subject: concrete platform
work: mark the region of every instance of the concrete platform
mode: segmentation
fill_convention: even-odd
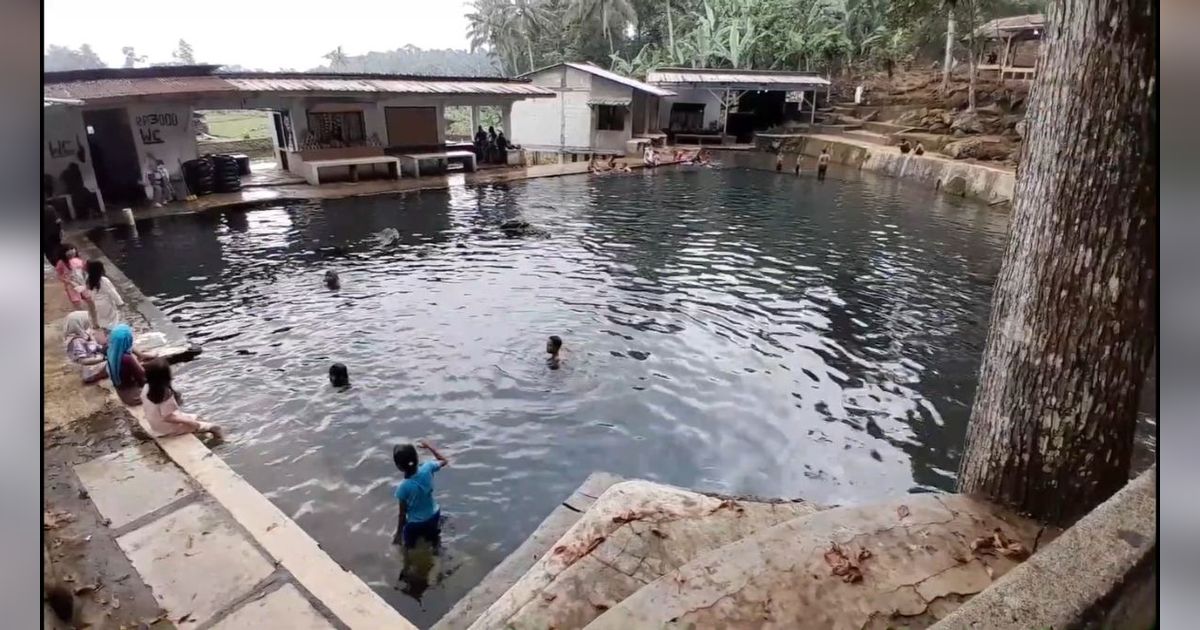
[[[223,609],[249,593],[275,571],[274,564],[216,508],[204,502],[196,502],[173,512],[118,538],[117,542],[177,626],[187,628],[206,622]]]
[[[525,575],[539,559],[551,551],[552,546],[570,529],[608,488],[622,480],[619,476],[602,472],[594,472],[559,506],[554,509],[522,544],[498,565],[433,626],[433,630],[461,630],[467,628],[486,610]]]
[[[100,513],[109,520],[112,528],[117,529],[166,506],[192,492],[193,488],[184,474],[167,460],[153,444],[143,444],[125,449],[75,466],[75,471]]]
[[[233,612],[210,627],[210,630],[235,630],[281,628],[289,630],[331,630],[335,627],[313,608],[296,587],[290,584],[286,584],[260,598],[245,603]]]

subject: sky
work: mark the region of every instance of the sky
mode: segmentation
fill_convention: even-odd
[[[206,0],[199,2],[112,0],[44,0],[44,47],[53,44],[76,48],[86,42],[111,68],[123,65],[122,46],[132,46],[152,62],[169,60],[181,37],[193,47],[197,61],[271,70],[290,68],[301,71],[327,63],[321,56],[340,45],[347,56],[394,49],[410,44],[423,48],[467,48],[466,25],[467,0],[361,0],[353,3],[306,0],[283,3],[260,0]]]

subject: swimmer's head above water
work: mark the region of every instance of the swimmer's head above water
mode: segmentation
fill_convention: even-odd
[[[333,270],[326,270],[324,279],[326,286],[331,289],[336,289],[340,288],[340,278],[337,272]]]
[[[344,364],[336,363],[329,367],[329,379],[332,386],[340,388],[348,387],[350,383],[347,368]]]
[[[558,335],[553,335],[548,338],[545,351],[553,357],[557,357],[562,347],[562,340]]]

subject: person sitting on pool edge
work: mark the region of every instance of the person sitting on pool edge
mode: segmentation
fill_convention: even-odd
[[[341,363],[335,363],[330,366],[328,374],[331,385],[336,388],[347,388],[350,384],[347,367]]]
[[[552,335],[548,339],[546,347],[546,351],[550,356],[547,360],[547,365],[552,369],[558,369],[561,365],[561,359],[560,354],[563,343],[561,338],[556,335]]]
[[[440,508],[433,496],[433,475],[450,463],[434,446],[422,440],[417,442],[415,447],[411,444],[396,445],[393,449],[393,461],[405,478],[396,488],[394,495],[398,502],[398,526],[392,544],[402,544],[405,550],[415,548],[420,541],[428,541],[435,553],[440,543]],[[420,464],[416,447],[427,450],[437,460]]]
[[[223,439],[223,432],[219,425],[201,420],[197,415],[181,411],[182,397],[173,387],[171,370],[168,362],[160,357],[146,363],[145,370],[147,384],[141,395],[145,419],[154,435],[160,437],[193,433],[208,433],[218,440]]]

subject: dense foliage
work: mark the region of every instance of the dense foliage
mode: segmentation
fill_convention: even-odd
[[[586,60],[640,77],[654,67],[675,66],[811,70],[825,72],[887,70],[915,59],[937,59],[944,42],[948,12],[954,11],[962,24],[979,24],[992,17],[1039,11],[1043,0],[473,0],[468,18],[472,47],[489,53],[507,74],[518,74],[565,60]]]

